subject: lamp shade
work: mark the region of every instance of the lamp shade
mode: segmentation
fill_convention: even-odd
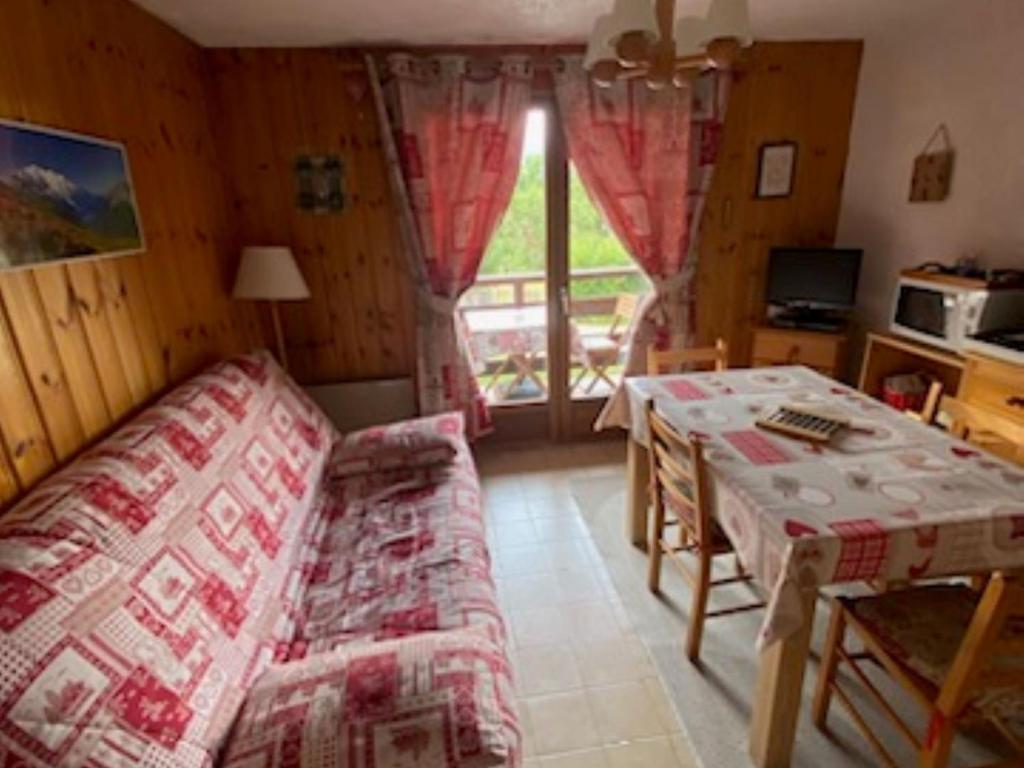
[[[616,31],[613,18],[609,13],[597,19],[593,28],[583,62],[583,67],[588,70],[592,69],[599,61],[617,60],[617,55],[610,41]]]
[[[309,288],[300,271],[290,248],[273,246],[244,247],[236,277],[232,294],[236,299],[267,300],[302,300],[310,297]]]
[[[652,0],[615,0],[608,28],[611,34],[608,41],[613,47],[623,35],[631,33],[640,33],[650,42],[655,42],[659,36],[659,25]]]
[[[713,40],[728,39],[733,39],[739,42],[741,46],[746,47],[753,43],[753,39],[748,0],[712,0],[707,17],[707,25],[701,43],[705,45]]]
[[[707,20],[701,17],[687,16],[679,19],[676,24],[674,33],[677,58],[686,58],[706,55],[705,44],[708,24]]]

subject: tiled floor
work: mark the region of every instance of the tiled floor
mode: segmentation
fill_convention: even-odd
[[[645,648],[634,633],[570,491],[571,480],[624,470],[624,446],[618,443],[512,449],[481,446],[477,457],[486,499],[490,541],[499,596],[510,630],[512,659],[515,666],[526,745],[527,768],[691,768],[696,764]]]

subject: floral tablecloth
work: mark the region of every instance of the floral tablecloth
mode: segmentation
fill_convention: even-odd
[[[857,391],[800,366],[627,379],[632,438],[647,445],[644,402],[653,396],[657,410],[682,432],[699,435],[705,442],[714,512],[747,569],[772,592],[758,642],[759,648],[796,630],[803,623],[800,590],[862,579],[903,580],[1024,567],[1024,471],[934,428],[921,424]],[[788,401],[851,417],[855,426],[869,428],[872,434],[845,431],[824,447],[758,429],[754,420]]]
[[[481,362],[493,357],[513,355],[529,356],[545,352],[547,345],[547,309],[543,305],[533,307],[483,309],[464,312],[470,335],[470,345],[474,358]]]
[[[469,332],[471,352],[476,362],[481,364],[489,358],[516,355],[529,359],[545,352],[547,348],[547,308],[542,306],[500,308],[464,310],[465,323]],[[570,319],[570,352],[574,359],[583,359],[585,353],[578,328]]]

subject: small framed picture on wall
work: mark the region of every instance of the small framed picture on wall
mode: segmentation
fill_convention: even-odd
[[[797,143],[789,141],[762,144],[759,151],[758,168],[755,193],[755,198],[784,198],[792,195],[797,151]]]

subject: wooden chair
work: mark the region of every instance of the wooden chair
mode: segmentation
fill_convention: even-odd
[[[608,374],[607,369],[617,364],[626,341],[627,335],[640,298],[637,294],[618,294],[613,311],[612,322],[606,333],[598,335],[580,335],[580,341],[583,352],[582,367],[576,379],[572,382],[571,390],[575,390],[589,372],[594,377],[585,390],[588,395],[599,381],[605,381],[613,390],[616,384]]]
[[[647,357],[647,375],[659,375],[681,370],[684,366],[695,365],[711,366],[716,371],[722,371],[728,369],[728,346],[724,339],[718,338],[714,346],[710,347],[667,350],[658,350],[652,346],[648,348]]]
[[[994,573],[981,595],[964,585],[939,584],[859,598],[836,599],[823,654],[812,714],[817,727],[824,729],[832,696],[836,696],[887,767],[898,765],[837,681],[838,668],[844,663],[898,731],[917,751],[919,768],[944,768],[948,763],[957,725],[980,719],[989,721],[1005,738],[1018,757],[1014,760],[995,764],[989,768],[1007,768],[1024,764],[1024,743],[1010,724],[1024,725],[1024,605],[1024,589],[1016,578]],[[867,657],[877,662],[923,708],[930,721],[923,739],[902,719],[857,663]],[[846,627],[851,628],[867,650],[865,654],[851,654],[843,644]]]
[[[951,421],[950,432],[958,437],[1018,463],[1024,462],[1024,424],[986,408],[946,395],[939,401],[938,412],[945,414]]]
[[[912,418],[925,424],[933,424],[939,411],[939,405],[943,391],[943,385],[941,381],[933,379],[929,385],[924,402],[920,411],[907,410],[905,413]]]
[[[693,661],[698,661],[705,619],[762,608],[764,603],[760,602],[709,612],[707,608],[710,588],[750,580],[736,561],[736,576],[712,581],[711,576],[713,558],[723,555],[735,555],[732,545],[710,514],[706,484],[706,468],[701,443],[681,435],[655,411],[653,399],[645,405],[650,438],[649,454],[654,510],[654,522],[649,550],[649,589],[656,594],[660,588],[661,564],[664,555],[678,568],[690,585],[692,596],[685,646],[687,657]],[[667,541],[666,528],[678,525],[680,532],[678,545]],[[696,571],[690,568],[682,556],[686,554],[692,555],[697,561]]]

